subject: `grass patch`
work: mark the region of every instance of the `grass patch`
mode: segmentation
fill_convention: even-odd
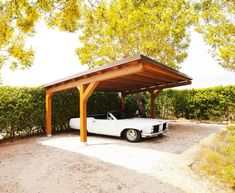
[[[204,147],[200,155],[199,156],[199,161],[196,162],[196,167],[199,171],[215,177],[223,182],[227,184],[234,190],[235,190],[235,125],[230,125],[232,126],[227,126],[227,131],[223,131],[219,133],[213,141],[208,145]]]

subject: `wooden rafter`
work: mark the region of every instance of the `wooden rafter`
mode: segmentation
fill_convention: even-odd
[[[46,89],[51,93],[59,91],[73,88],[77,86],[78,85],[82,85],[87,84],[91,82],[98,81],[102,81],[111,79],[122,76],[133,74],[139,72],[143,70],[143,65],[140,63],[138,63],[138,64],[130,66],[128,66],[128,65],[118,69],[112,70],[114,71],[109,71],[101,73],[101,74],[99,73],[89,77],[87,77],[70,82],[69,82],[62,84],[55,85],[48,88]]]
[[[146,71],[151,71],[159,74],[159,73],[167,76],[168,78],[169,76],[169,80],[171,78],[179,80],[184,80],[185,78],[185,77],[179,74],[174,73],[169,71],[167,71],[163,69],[158,66],[157,67],[155,66],[151,66],[153,65],[146,64],[144,67]]]
[[[125,91],[125,94],[132,94],[136,93],[149,91],[153,90],[162,89],[174,87],[185,85],[190,85],[191,83],[191,81],[182,81],[178,82],[165,84],[162,84],[151,87],[144,88],[138,89],[133,90]]]
[[[158,84],[159,82],[159,80],[152,78],[143,76],[142,77],[143,73],[139,73],[137,74],[133,74],[133,75],[122,77],[124,78],[129,81],[129,80],[137,82],[138,81],[140,81],[147,84]]]
[[[172,82],[176,81],[175,79],[168,77],[168,79],[166,75],[163,75],[159,73],[152,73],[148,71],[144,71],[146,72],[140,74],[140,76],[142,76],[146,78],[151,78],[158,81],[159,82]]]

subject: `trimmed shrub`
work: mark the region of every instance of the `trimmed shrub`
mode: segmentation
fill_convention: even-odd
[[[235,86],[226,86],[224,87],[218,87],[203,89],[179,90],[175,90],[169,89],[161,92],[161,93],[156,99],[155,106],[158,117],[167,119],[180,118],[206,120],[226,120],[235,121]],[[6,138],[13,138],[16,136],[27,135],[31,135],[35,133],[43,133],[45,128],[45,93],[42,87],[35,88],[2,86],[0,89],[0,133],[3,133]],[[76,90],[69,90],[56,93],[52,98],[52,127],[54,132],[67,129],[70,118],[79,116],[79,92]],[[108,111],[116,110],[120,109],[120,101],[117,93],[108,93],[96,92],[89,98],[87,107],[88,113],[104,113]],[[136,101],[134,95],[128,95],[126,98],[126,110],[131,113],[135,113],[137,109]],[[149,93],[142,93],[141,96],[145,104],[146,114],[149,115],[150,101]]]
[[[0,87],[0,133],[4,133],[8,137],[12,138],[18,135],[23,135],[43,132],[43,128],[45,128],[45,111],[44,107],[45,105],[45,101],[44,90],[41,88],[37,88],[15,87]]]
[[[38,133],[44,133],[45,127],[45,93],[43,88],[39,87],[40,88],[16,87],[2,86],[0,89],[0,134],[4,134],[4,138],[13,138],[19,136],[32,135]],[[76,90],[69,90],[56,93],[54,95],[52,98],[52,124],[53,132],[55,132],[67,129],[70,118],[75,117],[79,117],[79,92]],[[95,93],[89,98],[88,103],[88,113],[98,113],[115,110],[119,109],[119,99],[117,93],[100,93]]]
[[[207,88],[201,89],[179,90],[175,90],[169,89],[162,92],[156,99],[155,104],[156,110],[158,117],[170,119],[171,118],[180,118],[204,120],[227,121],[231,121],[235,120],[235,86],[222,86],[220,87]],[[147,97],[149,98],[149,94]]]

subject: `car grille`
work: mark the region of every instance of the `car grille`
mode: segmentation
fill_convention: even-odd
[[[159,131],[159,129],[160,125],[156,125],[154,126],[153,127],[153,133],[158,133]]]
[[[163,126],[163,131],[166,130],[167,123],[164,123]]]

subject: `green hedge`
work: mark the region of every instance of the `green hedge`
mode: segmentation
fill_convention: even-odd
[[[158,117],[170,119],[171,118],[180,118],[206,120],[235,120],[235,86],[227,86],[223,87],[218,87],[203,89],[179,90],[165,90],[156,98],[155,105]],[[45,126],[45,94],[44,89],[40,87],[38,88],[14,87],[2,86],[0,89],[0,133],[4,133],[9,138],[21,135],[31,135],[35,133],[43,133]],[[79,92],[76,90],[57,92],[53,97],[53,109],[52,124],[54,132],[66,129],[68,128],[68,122],[70,118],[79,116]],[[88,113],[101,113],[106,111],[119,109],[120,105],[119,99],[117,93],[100,93],[95,93],[88,99]],[[132,95],[126,97],[126,107],[127,111],[134,113],[137,109],[136,103]],[[146,105],[146,110],[148,116],[149,114],[150,99],[148,93],[143,93],[142,96],[143,100]]]
[[[222,87],[217,87],[200,89],[182,90],[167,90],[161,93],[159,97],[156,100],[156,110],[158,115],[163,118],[180,118],[204,120],[233,121],[235,120],[235,86],[226,86]]]
[[[157,117],[167,119],[183,118],[188,119],[208,120],[221,121],[235,121],[235,85],[233,86],[224,86],[208,88],[198,89],[191,89],[181,90],[171,89],[163,90],[160,94],[155,101],[155,105]],[[149,117],[150,107],[150,95],[147,93],[143,93],[141,94],[146,107],[145,107],[147,115]],[[137,109],[135,104],[134,97],[130,95],[126,100],[128,109],[133,113]]]
[[[3,133],[7,135],[6,137],[12,138],[20,134],[22,135],[42,132],[45,127],[45,108],[44,110],[45,103],[45,99],[44,92],[42,88],[29,88],[21,87],[23,88],[13,87],[0,87],[0,133]]]
[[[45,93],[43,88],[11,87],[6,86],[2,86],[0,89],[0,133],[4,134],[5,138],[13,138],[17,136],[31,135],[37,133],[45,133]],[[79,116],[79,92],[76,90],[70,90],[56,93],[53,97],[52,102],[52,124],[53,132],[64,130],[68,128],[68,122],[70,118]],[[118,109],[120,105],[119,100],[117,93],[94,93],[89,99],[87,108],[89,113],[100,112],[105,112],[110,110],[114,110]]]
[[[68,128],[68,122],[71,118],[75,117],[79,117],[80,113],[79,112],[79,91],[77,90],[70,90],[68,91],[64,91],[56,93],[53,95],[52,102],[52,122],[54,131],[63,130]],[[120,108],[120,104],[119,100],[118,95],[117,93],[106,93],[99,92],[95,93],[89,98],[87,106],[87,110],[88,114],[95,113],[104,113],[108,111],[116,110]]]

